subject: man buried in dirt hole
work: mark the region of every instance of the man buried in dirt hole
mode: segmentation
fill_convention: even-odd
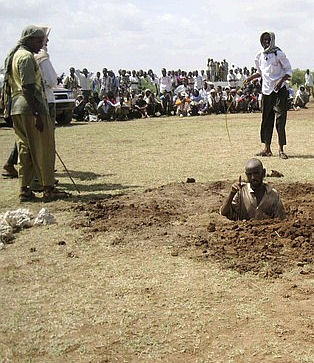
[[[285,217],[285,211],[279,196],[278,192],[269,185],[263,182],[265,175],[265,170],[260,160],[253,158],[248,161],[245,168],[245,172],[247,177],[248,183],[237,182],[232,185],[229,195],[224,202],[220,210],[221,214],[232,220],[277,218],[284,219]]]

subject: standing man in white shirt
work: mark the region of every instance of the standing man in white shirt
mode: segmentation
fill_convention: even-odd
[[[163,111],[164,113],[169,115],[171,114],[172,106],[172,98],[171,94],[172,88],[172,82],[171,77],[167,76],[167,73],[165,68],[163,68],[162,71],[162,75],[159,79],[159,83],[160,99],[162,102],[163,107]]]
[[[279,157],[282,159],[289,159],[283,148],[286,143],[286,134],[285,129],[287,114],[287,110],[288,92],[285,83],[292,75],[292,71],[290,63],[285,54],[279,48],[275,46],[275,35],[271,32],[263,32],[260,38],[261,45],[265,49],[257,54],[255,61],[257,72],[246,79],[244,84],[248,83],[256,78],[262,77],[262,85],[263,105],[261,129],[260,133],[262,143],[266,144],[263,150],[256,155],[261,156],[272,156],[271,143],[274,125],[276,119],[276,128],[278,136],[279,150]]]
[[[84,69],[82,71],[78,70],[76,70],[76,74],[79,80],[81,90],[84,97],[88,98],[91,94],[92,87],[93,81],[92,77],[93,73],[88,71],[86,68],[82,68]]]
[[[314,82],[312,73],[310,73],[309,69],[307,69],[305,75],[305,86],[306,90],[310,96],[314,97],[314,92],[313,90]]]
[[[53,88],[57,87],[57,75],[53,66],[50,60],[49,55],[47,50],[47,46],[49,41],[50,27],[41,27],[45,33],[44,45],[41,50],[36,54],[34,54],[34,58],[39,66],[43,81],[44,85],[44,89],[48,105],[50,117],[54,127],[56,118],[56,112],[55,97],[53,92]]]
[[[237,78],[233,71],[233,69],[230,69],[228,74],[227,77],[228,86],[231,88],[236,88],[237,84]]]
[[[202,76],[198,74],[198,70],[197,69],[194,73],[194,89],[201,90],[203,87],[203,80]]]

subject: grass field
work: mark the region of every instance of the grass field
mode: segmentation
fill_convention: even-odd
[[[173,256],[171,241],[164,237],[165,242],[159,245],[139,239],[127,244],[115,244],[120,232],[89,235],[82,229],[75,229],[70,226],[78,215],[74,208],[77,204],[120,194],[142,193],[147,189],[169,184],[185,182],[188,176],[195,178],[197,183],[206,183],[220,180],[238,180],[240,174],[244,177],[244,163],[260,149],[259,138],[260,114],[227,115],[227,123],[231,139],[229,143],[224,115],[180,119],[176,117],[118,122],[81,124],[73,122],[72,126],[56,129],[57,149],[81,191],[79,197],[58,160],[56,166],[60,186],[72,192],[73,196],[70,200],[44,204],[40,202],[23,204],[35,214],[44,206],[56,216],[57,225],[27,229],[17,234],[13,244],[0,251],[0,360],[6,362],[198,362],[314,362],[314,294],[312,266],[307,266],[306,273],[297,266],[286,272],[278,279],[265,279],[249,273],[245,274],[223,269],[213,261],[199,261],[182,256]],[[288,144],[286,149],[289,159],[285,161],[278,158],[276,132],[273,141],[273,157],[263,160],[266,170],[276,169],[285,175],[278,182],[314,182],[313,158],[314,102],[308,109],[289,113],[287,126]],[[0,212],[19,208],[17,180],[1,179]],[[13,130],[3,127],[0,130],[0,160],[4,163],[14,142]]]

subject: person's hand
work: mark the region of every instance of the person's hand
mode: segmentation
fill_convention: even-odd
[[[231,192],[232,194],[236,194],[242,187],[242,185],[238,182],[234,183],[233,183],[231,187]]]
[[[239,180],[239,181],[232,184],[231,188],[231,192],[230,193],[234,195],[239,191],[240,191],[245,184],[245,183],[242,182],[241,177],[240,175]]]
[[[38,114],[36,115],[35,116],[35,126],[37,129],[38,130],[41,132],[44,130],[44,126],[40,115]]]
[[[275,91],[279,91],[281,87],[283,82],[282,80],[283,79],[279,80],[276,84],[274,88]]]

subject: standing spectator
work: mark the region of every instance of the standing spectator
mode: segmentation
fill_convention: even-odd
[[[264,149],[257,154],[260,156],[272,156],[271,143],[275,119],[276,119],[276,127],[278,135],[279,151],[279,157],[286,160],[288,157],[283,149],[286,144],[286,133],[285,129],[287,114],[287,110],[288,92],[285,83],[292,75],[291,65],[284,52],[275,45],[275,35],[271,32],[265,32],[261,35],[260,40],[263,50],[257,54],[255,61],[257,72],[246,79],[245,84],[256,78],[262,77],[263,111],[262,109],[261,140],[265,145]]]
[[[57,74],[50,60],[49,55],[47,51],[47,45],[49,41],[50,27],[41,27],[45,33],[44,45],[42,49],[38,53],[34,55],[36,61],[39,65],[43,81],[46,98],[48,103],[49,113],[53,125],[55,125],[56,117],[56,110],[55,99],[54,95],[53,90],[57,85]]]
[[[156,89],[155,85],[152,81],[150,77],[148,75],[146,71],[142,73],[144,74],[143,75],[140,80],[140,91],[144,92],[145,91],[148,89],[153,93],[154,93]]]
[[[243,83],[246,78],[243,73],[241,68],[239,68],[238,72],[236,76],[237,76],[237,87],[238,87],[242,88],[243,84]]]
[[[197,69],[194,73],[194,89],[195,89],[199,90],[202,89],[203,85],[203,79],[201,75],[199,75]]]
[[[93,80],[92,79],[92,74],[94,73],[88,72],[87,68],[83,68],[82,72],[78,69],[76,70],[76,74],[79,80],[80,87],[82,92],[83,96],[87,98],[90,96],[92,87]]]
[[[210,61],[209,67],[210,71],[210,80],[211,82],[215,82],[216,74],[216,66],[214,61],[213,60],[212,58]]]
[[[138,76],[136,75],[136,71],[134,70],[132,70],[132,74],[129,79],[130,83],[130,89],[129,87],[130,92],[135,91],[136,95],[139,91],[140,85],[140,80]]]
[[[171,79],[168,75],[167,77],[166,69],[164,67],[162,70],[162,75],[159,80],[159,86],[160,98],[162,103],[163,109],[163,113],[166,114],[170,115],[171,114],[172,104],[172,99],[171,95],[172,85]]]
[[[114,98],[116,98],[118,94],[119,85],[119,81],[112,70],[109,70],[108,73],[107,84],[107,88],[106,86],[107,92],[105,93],[109,93],[109,92],[113,94]]]
[[[79,84],[79,80],[75,73],[75,71],[74,67],[71,67],[70,70],[70,74],[65,78],[64,83],[64,88],[71,90],[73,93],[74,98],[77,98],[79,91],[80,87]]]
[[[159,88],[158,90],[159,82],[157,75],[150,69],[149,71],[148,69],[148,74],[150,77],[155,87],[154,92],[155,95],[158,95],[159,93]]]
[[[103,75],[101,79],[101,88],[100,92],[101,98],[109,92],[109,88],[110,76],[109,77],[107,68],[103,68],[102,73],[103,71]]]
[[[204,85],[204,81],[205,82],[208,80],[207,75],[204,70],[201,70],[202,85]]]
[[[314,92],[313,88],[314,84],[313,77],[312,73],[310,73],[309,69],[307,69],[305,75],[305,86],[306,90],[310,96],[314,97]]]
[[[93,80],[92,87],[94,93],[97,93],[98,97],[100,95],[101,83],[102,82],[101,79],[101,73],[99,72],[97,72],[96,75]]]
[[[223,73],[223,81],[227,81],[228,69],[229,66],[227,61],[226,60],[225,58],[223,61],[224,72]]]
[[[237,84],[237,80],[236,76],[233,71],[233,69],[231,69],[230,68],[229,73],[227,77],[228,86],[231,88],[236,88]]]
[[[119,78],[119,84],[120,88],[124,93],[128,91],[130,83],[129,76],[126,72],[126,70],[121,70],[121,74]]]

